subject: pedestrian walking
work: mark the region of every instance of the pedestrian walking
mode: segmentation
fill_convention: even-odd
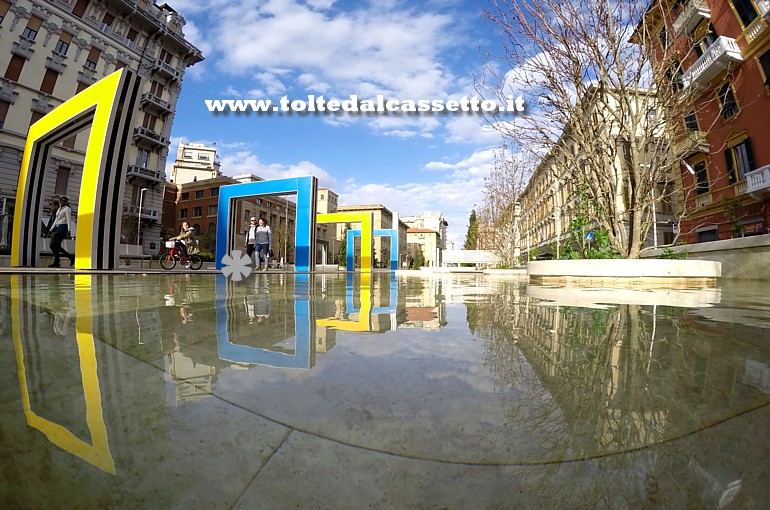
[[[47,267],[59,268],[61,256],[67,257],[70,261],[70,266],[74,265],[75,260],[75,256],[69,253],[61,246],[64,239],[68,238],[71,227],[71,210],[68,196],[60,196],[60,206],[57,210],[50,232],[50,247],[54,258],[53,263]]]
[[[268,268],[269,258],[272,247],[272,233],[264,218],[255,219],[253,216],[250,220],[250,226],[246,235],[246,253],[250,257],[256,252],[255,264],[258,270],[262,270],[262,257],[264,256],[265,263],[264,268],[265,272]]]

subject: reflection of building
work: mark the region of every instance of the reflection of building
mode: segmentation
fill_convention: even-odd
[[[438,284],[439,280],[427,281],[420,280],[422,287],[414,286],[410,286],[409,292],[405,293],[405,322],[399,325],[402,328],[410,328],[423,329],[431,331],[439,331],[447,324],[445,303]]]
[[[212,396],[213,392],[213,386],[216,376],[216,368],[197,362],[180,352],[174,352],[169,354],[168,366],[168,374],[176,381],[175,389],[176,402],[195,400]]]
[[[441,212],[429,212],[418,215],[403,217],[402,220],[408,227],[407,234],[407,243],[410,252],[409,254],[413,259],[415,253],[418,248],[422,251],[426,266],[440,266],[443,261],[442,253],[446,249],[447,235],[446,229],[448,224]]]
[[[684,159],[689,167],[682,166],[678,180],[688,192],[686,198],[687,218],[680,223],[681,237],[688,243],[701,242],[767,233],[770,219],[770,147],[766,142],[770,109],[770,3],[766,0],[668,2],[668,10],[653,2],[644,19],[647,31],[661,36],[651,38],[655,46],[648,52],[661,64],[677,66],[667,76],[676,76],[677,82],[663,85],[681,89],[683,100],[692,101],[690,113],[680,121],[687,127],[687,138],[696,142]]]
[[[202,60],[201,52],[185,40],[182,30],[185,19],[165,3],[160,6],[146,0],[129,2],[114,0],[101,1],[69,0],[50,2],[15,0],[0,2],[3,36],[0,40],[0,64],[5,74],[0,81],[0,206],[6,199],[10,207],[14,204],[21,157],[28,127],[68,99],[117,69],[125,68],[136,72],[143,80],[137,112],[126,112],[135,116],[134,125],[129,134],[132,142],[125,157],[125,188],[121,240],[123,244],[136,245],[137,227],[141,214],[143,247],[160,241],[161,193],[172,121],[186,67]],[[73,213],[77,213],[87,135],[82,132],[53,146],[42,187],[43,197],[68,194]],[[48,216],[48,200],[44,200],[43,218]]]

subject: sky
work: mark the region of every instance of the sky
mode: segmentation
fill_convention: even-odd
[[[249,173],[268,179],[312,174],[319,178],[319,185],[340,194],[340,205],[381,204],[402,216],[440,210],[449,222],[448,237],[459,250],[464,242],[471,210],[482,204],[484,179],[489,173],[495,151],[505,140],[479,116],[465,113],[410,116],[334,114],[215,114],[206,109],[205,99],[305,99],[309,95],[344,99],[353,94],[365,99],[380,94],[399,99],[450,99],[476,95],[473,82],[483,74],[487,52],[497,53],[495,30],[480,17],[486,0],[399,1],[395,0],[350,1],[332,0],[208,0],[168,0],[168,4],[183,16],[187,23],[183,29],[186,39],[201,50],[206,60],[187,69],[172,128],[169,167],[180,142],[216,143],[223,173],[231,176]]]

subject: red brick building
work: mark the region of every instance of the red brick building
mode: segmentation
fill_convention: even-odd
[[[680,235],[685,242],[691,243],[768,233],[770,224],[770,146],[767,139],[770,125],[770,0],[659,0],[652,3],[644,20],[648,33],[656,34],[656,59],[665,65],[682,64],[679,69],[671,73],[672,85],[680,88],[683,100],[692,102],[690,112],[682,120],[690,137],[698,141],[695,148],[684,156],[678,181],[683,193],[684,216],[680,224]]]

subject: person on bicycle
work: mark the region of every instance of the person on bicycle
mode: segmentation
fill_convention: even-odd
[[[195,232],[194,228],[189,226],[188,222],[183,222],[181,228],[179,235],[170,239],[176,241],[176,248],[181,252],[182,256],[187,262],[185,267],[190,269],[191,265],[189,258],[188,246],[194,245],[195,241]]]

